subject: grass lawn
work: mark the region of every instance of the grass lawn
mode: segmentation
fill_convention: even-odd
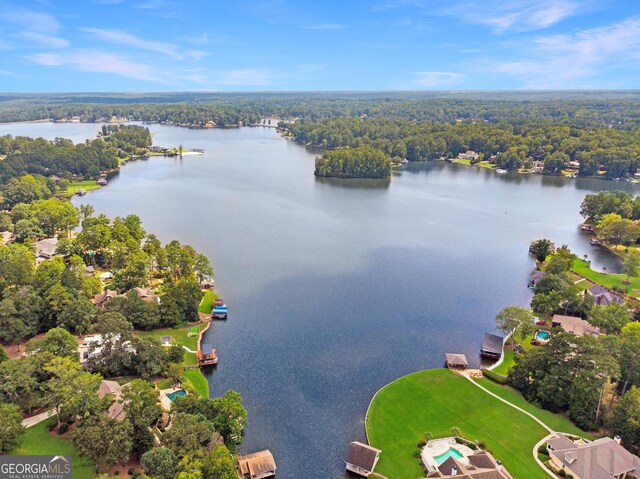
[[[66,191],[60,193],[64,196],[72,196],[81,189],[88,191],[93,190],[100,188],[100,185],[97,184],[96,180],[91,179],[89,180],[84,180],[72,182],[70,184]]]
[[[72,473],[74,479],[90,479],[95,477],[94,471],[95,469],[94,463],[89,459],[80,457],[72,443],[71,439],[49,434],[47,430],[48,419],[36,425],[27,429],[20,447],[12,452],[12,454],[21,455],[68,455],[72,456]]]
[[[574,262],[573,267],[573,271],[595,283],[611,289],[615,287],[625,291],[627,294],[636,295],[638,294],[632,290],[640,290],[640,277],[630,277],[630,284],[626,284],[627,276],[622,274],[605,274],[595,271],[590,268],[590,264],[582,259],[578,258]]]
[[[203,376],[199,368],[185,370],[185,378],[190,381],[193,386],[195,390],[200,396],[205,398],[209,398],[209,388],[207,379]]]
[[[204,295],[199,307],[199,312],[205,314],[211,314],[213,307],[214,302],[217,296],[213,291],[209,290],[205,290]]]
[[[504,355],[504,359],[500,365],[492,370],[497,373],[505,376],[508,374],[508,370],[514,365],[514,355],[515,355],[514,351],[509,349],[505,349],[503,353]]]
[[[530,418],[477,388],[467,380],[445,369],[418,372],[404,377],[387,386],[378,393],[369,409],[366,424],[370,444],[382,450],[377,468],[378,472],[394,479],[414,479],[425,476],[421,464],[414,454],[417,450],[417,443],[427,431],[435,437],[451,436],[451,427],[459,427],[466,438],[485,441],[486,446],[505,466],[513,477],[520,479],[542,479],[548,477],[535,461],[532,454],[533,446],[547,434],[546,430]],[[527,409],[551,423],[551,427],[559,425],[561,430],[574,431],[569,421],[559,416],[550,420],[550,414],[527,404]],[[501,394],[513,394],[515,401],[525,402],[513,391],[506,390]]]

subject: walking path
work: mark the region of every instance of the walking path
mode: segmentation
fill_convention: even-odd
[[[30,417],[23,419],[22,424],[23,427],[28,428],[40,423],[45,420],[54,415],[54,410],[52,409]]]
[[[187,352],[195,354],[197,353],[196,351],[192,350],[186,346],[182,345],[183,349],[185,349]],[[174,345],[171,343],[163,343],[162,346],[166,347],[170,347]]]

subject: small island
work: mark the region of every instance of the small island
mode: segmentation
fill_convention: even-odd
[[[369,146],[354,147],[356,148],[345,147],[325,152],[322,156],[316,159],[315,168],[315,175],[319,177],[362,178],[373,178],[384,179],[389,178],[392,164],[391,159],[381,151]]]

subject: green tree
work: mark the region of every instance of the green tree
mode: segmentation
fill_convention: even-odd
[[[640,446],[640,391],[637,387],[633,386],[624,396],[617,401],[613,409],[613,415],[610,425],[614,432],[620,435],[627,447],[636,447]]]
[[[80,296],[72,299],[68,305],[64,306],[58,318],[59,326],[63,327],[68,330],[81,334],[88,332],[95,321],[97,316],[98,310],[95,305],[84,296]]]
[[[223,437],[227,446],[233,450],[243,442],[243,430],[246,429],[248,416],[246,409],[242,405],[242,398],[240,394],[232,390],[228,390],[222,398],[216,398],[212,400],[212,404],[216,411],[216,414],[213,423],[216,431],[220,433]]]
[[[179,457],[193,452],[199,449],[209,441],[212,435],[213,430],[209,424],[205,421],[201,421],[198,416],[184,413],[177,413],[172,421],[172,427],[165,432],[162,437],[162,444],[173,451]]]
[[[202,463],[202,479],[236,479],[237,475],[233,458],[229,450],[223,444],[217,444],[209,454],[204,459]]]
[[[512,333],[510,339],[512,346],[516,340],[520,340],[527,335],[533,332],[534,326],[534,318],[530,310],[515,306],[511,306],[503,309],[496,317],[496,327],[506,335]]]
[[[640,253],[636,250],[632,250],[634,251],[630,251],[624,259],[622,273],[627,275],[627,282],[629,282],[631,277],[638,277],[638,271],[640,268]]]
[[[0,417],[2,417],[2,421],[0,421],[0,454],[7,454],[9,453],[18,446],[23,435],[26,430],[22,425],[23,416],[20,412],[17,404],[4,404],[0,403]]]
[[[132,424],[133,430],[133,452],[139,457],[148,451],[154,445],[153,437],[150,433],[149,428],[161,418],[162,412],[158,402],[158,392],[151,384],[138,378],[127,385],[124,390],[121,399],[127,420]]]
[[[534,255],[534,256],[538,262],[544,262],[549,255],[553,252],[554,248],[554,244],[548,239],[539,239],[531,243],[529,249],[530,253]]]
[[[609,334],[618,334],[626,324],[630,322],[632,318],[626,307],[616,302],[612,302],[606,306],[602,306],[594,307],[589,321],[593,325],[604,329]]]
[[[102,466],[113,466],[126,463],[130,456],[132,449],[132,425],[128,422],[110,418],[107,414],[100,414],[80,423],[73,431],[73,442],[80,455],[89,458],[96,463],[96,474]]]
[[[79,362],[78,342],[76,338],[65,329],[57,327],[50,330],[40,339],[33,338],[27,345],[27,352],[40,354],[44,352],[48,352],[55,356],[68,358],[77,363]]]
[[[174,479],[178,473],[178,459],[172,450],[166,447],[156,447],[144,453],[141,459],[141,465],[145,473],[150,477],[154,479]]]

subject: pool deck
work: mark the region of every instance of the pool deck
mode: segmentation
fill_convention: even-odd
[[[421,452],[421,458],[424,465],[430,470],[436,470],[440,464],[436,461],[436,457],[446,453],[452,448],[457,450],[463,457],[458,460],[464,464],[468,464],[467,456],[471,455],[474,451],[466,445],[460,444],[457,443],[454,437],[449,437],[440,439],[430,440],[424,447]]]
[[[164,389],[159,391],[160,402],[162,407],[166,412],[170,411],[172,402],[168,395],[177,392],[183,389],[180,387],[170,387],[172,388]]]

